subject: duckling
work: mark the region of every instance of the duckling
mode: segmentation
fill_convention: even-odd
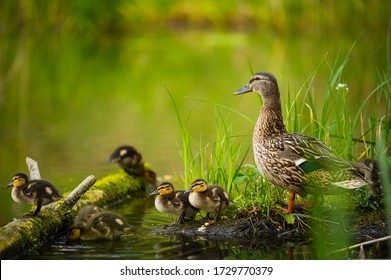
[[[290,199],[287,209],[282,210],[287,213],[291,213],[294,209],[295,193],[303,196],[307,193],[316,195],[334,193],[340,189],[354,189],[363,187],[371,183],[355,169],[353,165],[343,159],[317,138],[303,134],[288,132],[283,121],[279,89],[276,78],[270,72],[260,72],[253,75],[247,85],[236,91],[234,95],[244,94],[250,92],[255,92],[261,95],[263,103],[253,134],[253,148],[255,161],[258,168],[268,181],[275,185],[290,191]]]
[[[380,177],[381,177],[379,165],[378,161],[376,159],[372,159],[368,158],[369,159],[364,159],[356,163],[352,163],[356,170],[364,176],[367,180],[371,181],[372,182],[368,185],[371,190],[374,194],[379,196],[383,194]]]
[[[150,167],[145,165],[142,159],[142,155],[134,147],[125,145],[119,147],[113,152],[109,158],[109,161],[117,163],[122,169],[130,175],[134,176],[145,177],[146,181],[154,185],[155,187],[156,181],[156,173],[152,171]]]
[[[199,210],[191,205],[189,201],[189,194],[182,190],[174,191],[174,187],[172,183],[168,182],[163,182],[158,186],[157,190],[151,193],[150,196],[157,195],[155,199],[155,206],[158,211],[163,213],[167,213],[179,217],[176,223],[178,224],[182,222],[185,217],[189,217],[193,218]]]
[[[104,211],[103,209],[96,206],[90,205],[81,208],[76,217],[74,221],[74,226],[86,226],[91,217],[95,215]]]
[[[126,220],[120,215],[112,212],[106,211],[100,208],[93,206],[88,206],[81,209],[76,217],[73,225],[70,229],[68,236],[68,240],[73,241],[78,240],[82,240],[86,241],[104,239],[109,240],[113,240],[118,238],[129,230],[130,226]]]
[[[219,217],[222,210],[234,204],[224,189],[218,186],[208,186],[207,182],[203,179],[196,179],[191,185],[188,191],[190,193],[189,197],[189,201],[192,206],[205,211],[208,213],[207,216],[209,219],[209,213],[216,212],[213,222],[215,223]]]
[[[17,173],[13,178],[11,182],[6,187],[13,187],[11,195],[14,201],[20,203],[28,203],[36,206],[35,210],[25,215],[28,216],[33,216],[37,215],[40,211],[43,205],[47,205],[64,197],[60,193],[52,184],[47,181],[43,180],[29,180],[28,176],[24,173]]]
[[[142,156],[134,147],[124,145],[126,146],[121,146],[116,149],[111,155],[108,161],[117,163],[120,167],[121,168],[125,170],[128,174],[138,176],[144,176],[144,165],[142,161]]]

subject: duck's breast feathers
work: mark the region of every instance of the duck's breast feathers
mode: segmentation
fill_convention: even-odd
[[[162,195],[157,196],[155,200],[155,206],[158,211],[164,213],[168,213],[174,215],[180,215],[190,204],[188,200],[188,194],[184,194],[184,191],[176,191],[171,194],[162,196]]]
[[[15,186],[12,190],[11,195],[14,201],[20,203],[33,203],[33,198],[31,195],[29,196],[25,194],[24,190],[18,187],[16,189]]]
[[[198,212],[200,210],[192,205],[191,204],[189,200],[190,192],[184,191],[178,191],[178,197],[181,201],[182,205],[182,207],[186,209],[186,216],[191,216]]]

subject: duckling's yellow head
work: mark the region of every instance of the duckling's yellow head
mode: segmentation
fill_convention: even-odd
[[[194,192],[203,192],[207,191],[208,187],[206,180],[202,179],[198,179],[194,180],[189,189],[189,191]]]
[[[174,187],[172,183],[168,182],[163,182],[158,186],[157,190],[151,193],[150,196],[155,195],[160,195],[164,196],[165,195],[169,195],[173,193],[174,191]]]
[[[11,182],[11,183],[8,184],[7,187],[19,187],[25,185],[28,181],[28,176],[24,173],[19,173],[15,175],[14,176]]]
[[[72,227],[67,237],[68,239],[68,240],[72,241],[79,240],[80,238],[81,232],[81,228],[77,227]]]

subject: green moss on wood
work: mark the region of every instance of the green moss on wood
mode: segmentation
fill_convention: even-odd
[[[140,177],[135,177],[129,176],[125,171],[120,171],[120,172],[108,175],[95,183],[83,196],[81,199],[82,201],[87,200],[88,204],[93,204],[98,206],[102,206],[117,202],[126,198],[127,198],[133,194],[145,190],[145,180]]]

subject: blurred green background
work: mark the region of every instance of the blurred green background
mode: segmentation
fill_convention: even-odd
[[[322,97],[334,66],[350,55],[343,77],[348,85],[351,103],[361,102],[377,85],[379,74],[390,69],[390,51],[389,36],[391,1],[214,1],[210,0],[192,1],[160,1],[124,0],[102,1],[52,0],[12,1],[0,0],[0,185],[5,186],[16,172],[26,171],[25,157],[30,156],[39,162],[42,177],[50,181],[63,191],[69,191],[88,175],[92,174],[99,178],[118,168],[106,161],[111,153],[118,145],[127,144],[135,146],[160,176],[168,174],[182,174],[183,168],[180,153],[180,134],[174,110],[166,89],[172,93],[181,112],[185,118],[190,114],[189,127],[195,139],[213,143],[215,129],[215,104],[220,104],[241,112],[254,121],[258,115],[260,105],[256,97],[241,99],[233,96],[233,92],[247,83],[253,71],[271,71],[279,80],[283,101],[287,101],[287,94],[297,92],[316,68],[321,65],[313,85],[315,91],[319,91],[317,102],[322,103]],[[30,208],[12,201],[9,189],[0,189],[0,226],[5,224]],[[236,114],[230,118],[245,145],[251,145],[252,123]],[[247,161],[252,162],[251,151]]]

